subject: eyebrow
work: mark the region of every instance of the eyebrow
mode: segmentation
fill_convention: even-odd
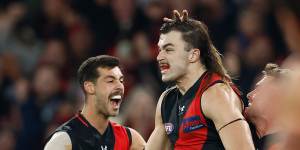
[[[163,44],[162,49],[164,49],[169,46],[173,46],[174,48],[174,44],[170,43],[168,43],[164,45]]]
[[[110,75],[103,77],[106,79],[110,78],[117,79],[115,76]],[[123,74],[119,79],[124,79],[124,78]]]

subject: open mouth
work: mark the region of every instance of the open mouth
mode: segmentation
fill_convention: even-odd
[[[114,109],[119,109],[122,99],[122,96],[120,95],[115,95],[110,98],[110,102]]]
[[[161,72],[161,73],[165,73],[170,69],[170,65],[166,63],[162,63],[159,65]]]

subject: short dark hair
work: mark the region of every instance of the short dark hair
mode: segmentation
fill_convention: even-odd
[[[219,74],[219,75],[228,80],[230,80],[230,76],[227,73],[227,71],[223,65],[221,58],[221,54],[218,51],[213,44],[209,35],[207,26],[203,23],[200,21],[190,18],[187,19],[183,21],[181,20],[175,20],[171,22],[165,22],[162,26],[160,30],[163,35],[172,31],[178,31],[182,33],[182,36],[183,40],[189,45],[186,45],[185,50],[189,51],[189,50],[193,48],[197,48],[200,49],[201,53],[200,57],[201,59],[201,63],[205,66],[208,71]]]
[[[263,69],[263,74],[267,76],[271,76],[276,78],[280,78],[283,77],[288,76],[289,72],[289,70],[288,69],[284,69],[280,68],[277,64],[272,63],[268,63],[265,67],[264,71]]]
[[[84,92],[83,86],[85,81],[90,81],[95,82],[96,80],[100,75],[98,71],[97,70],[98,67],[106,68],[110,68],[119,67],[119,59],[116,57],[111,56],[107,55],[98,55],[100,56],[91,57],[84,61],[80,66],[77,72],[79,83]]]

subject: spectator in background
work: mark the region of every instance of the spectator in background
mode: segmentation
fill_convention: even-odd
[[[278,58],[277,57],[275,51],[274,44],[272,40],[265,29],[264,14],[258,12],[255,6],[260,4],[251,1],[248,7],[239,14],[238,25],[238,31],[235,36],[232,37],[227,40],[225,52],[225,64],[230,65],[229,69],[233,72],[231,73],[239,80],[235,82],[241,87],[242,92],[247,93],[249,92],[253,82],[257,77],[259,73],[264,67],[267,62],[274,61],[276,62]],[[243,99],[246,99],[245,94]]]
[[[121,39],[131,37],[135,32],[146,29],[148,20],[146,19],[144,14],[136,5],[134,0],[115,0],[111,2],[114,18],[116,22],[119,37],[117,38]]]
[[[3,50],[3,45],[7,42],[7,38],[11,35],[17,23],[23,18],[26,13],[26,6],[24,2],[12,1],[6,0],[4,0],[0,2],[0,44],[0,51]]]
[[[32,82],[32,91],[27,90],[31,94],[24,100],[19,102],[21,112],[22,124],[21,130],[18,136],[18,140],[17,149],[30,149],[32,150],[41,149],[46,125],[51,121],[60,104],[64,99],[61,93],[59,78],[57,68],[49,65],[42,65],[37,68],[34,74]]]
[[[42,0],[42,1],[39,5],[39,10],[33,14],[31,14],[35,16],[32,19],[33,24],[36,34],[37,32],[38,37],[44,40],[48,39],[49,38],[66,38],[67,32],[66,28],[63,23],[62,20],[65,12],[68,6],[67,5],[67,1],[65,0]]]
[[[266,63],[274,60],[274,53],[271,41],[268,37],[256,37],[242,54],[241,65],[239,83],[239,84],[244,92],[249,91],[251,87],[253,82],[257,77],[259,70],[262,70],[263,67]]]
[[[158,40],[159,34],[160,34],[159,30],[162,23],[163,23],[161,18],[168,15],[165,13],[169,12],[165,9],[165,6],[163,2],[161,1],[151,1],[146,5],[144,10],[146,15],[149,20],[148,32],[147,36],[149,37],[149,41],[151,46],[156,48],[156,43]],[[149,34],[150,33],[152,34]]]
[[[112,11],[111,1],[103,0],[86,1],[78,0],[72,0],[71,3],[71,7],[78,12],[78,14],[84,18],[86,22],[88,27],[91,31],[93,33],[92,37],[95,41],[94,45],[95,47],[92,53],[95,55],[96,54],[106,54],[108,49],[113,47],[115,43],[115,38],[118,36],[117,27],[116,21],[114,20],[113,9]]]
[[[5,109],[7,104],[5,102],[3,98],[4,98],[4,92],[5,88],[4,81],[5,81],[3,75],[4,75],[2,56],[0,53],[0,116],[2,117],[5,113]]]
[[[35,73],[33,80],[33,97],[35,101],[37,106],[41,108],[41,112],[39,114],[44,116],[41,118],[45,119],[44,122],[49,122],[51,119],[54,113],[57,108],[58,102],[59,104],[62,99],[64,99],[61,93],[60,78],[58,71],[54,66],[48,65],[43,65],[39,67],[38,67]]]
[[[62,124],[70,119],[76,112],[77,114],[77,110],[79,110],[73,102],[69,100],[65,100],[59,104],[57,110],[53,116],[51,121],[47,124],[46,125],[45,130],[44,139],[46,139],[52,135],[56,128],[57,128]],[[75,108],[77,109],[74,109]]]
[[[38,59],[40,52],[41,54],[42,45],[41,41],[37,38],[35,34],[31,25],[29,25],[26,19],[27,9],[25,2],[17,1],[10,1],[4,8],[0,13],[0,37],[0,53],[11,53],[15,55],[20,63],[21,69],[22,74],[29,76],[32,71],[33,71]]]
[[[233,79],[237,78],[240,73],[241,68],[240,63],[240,51],[239,44],[238,40],[234,37],[229,37],[227,41],[225,47],[224,60],[224,64],[228,70],[229,74],[233,77]]]
[[[215,44],[216,48],[220,49],[220,53],[224,55],[224,46],[226,41],[225,40],[236,31],[236,24],[237,14],[236,12],[237,10],[235,2],[230,0],[205,0],[195,1],[191,0],[190,4],[191,6],[191,12],[195,19],[201,20],[210,27],[210,32],[212,40]]]
[[[146,32],[148,30],[146,30],[148,26],[148,20],[142,11],[135,5],[134,0],[114,0],[111,4],[112,9],[114,17],[113,18],[116,26],[115,31],[118,36],[115,36],[114,41],[113,41],[115,46],[113,46],[111,51],[108,51],[109,54],[116,54],[116,56],[120,57],[121,61],[124,60],[126,64],[126,61],[130,61],[132,56],[132,45],[131,41],[134,35],[138,32],[142,31]]]
[[[125,69],[124,74],[127,76],[126,81],[126,87],[130,92],[131,87],[141,82],[152,81],[154,81],[150,84],[156,86],[159,77],[157,73],[156,61],[155,56],[157,53],[155,48],[151,46],[151,45],[145,32],[141,31],[134,34],[132,39],[130,40],[132,41],[124,41],[118,45],[117,49],[114,54],[114,55],[119,57]]]
[[[64,41],[59,39],[50,39],[46,41],[44,50],[39,59],[39,64],[42,65],[50,65],[54,67],[58,70],[59,75],[62,79],[67,80],[64,82],[67,82],[70,77],[71,70],[70,69],[70,60],[68,59],[69,53],[67,49],[67,47]]]
[[[143,138],[147,140],[152,132],[154,125],[155,103],[156,102],[152,100],[156,98],[152,95],[156,95],[149,89],[153,89],[146,86],[148,85],[138,84],[140,85],[135,86],[128,94],[127,98],[124,105],[125,105],[122,110],[122,118],[124,122],[124,124],[133,128],[137,130],[143,137]]]
[[[22,75],[24,75],[28,77],[32,75],[32,73],[35,69],[37,66],[39,58],[43,50],[43,42],[39,39],[37,38],[32,26],[27,24],[25,19],[24,19],[20,21],[19,21],[14,29],[12,34],[7,40],[5,43],[4,47],[5,51],[3,52],[8,52],[14,54],[17,58],[20,64],[21,68]]]
[[[15,133],[11,129],[6,127],[7,128],[1,127],[0,130],[0,138],[1,150],[15,150],[16,146]]]
[[[22,124],[20,114],[20,109],[16,103],[15,99],[16,97],[23,98],[24,95],[23,92],[17,92],[13,91],[17,84],[18,86],[19,91],[22,91],[24,89],[22,85],[27,82],[23,82],[20,71],[19,64],[14,55],[10,54],[2,54],[4,55],[0,55],[0,91],[0,123],[0,128],[3,128],[10,127],[11,130],[16,133],[20,130]],[[19,94],[21,95],[16,95]]]
[[[39,59],[39,64],[37,65],[50,65],[54,67],[58,71],[60,86],[60,90],[61,88],[62,92],[67,93],[72,89],[73,84],[76,77],[71,76],[71,74],[76,72],[76,66],[79,66],[80,60],[84,58],[81,58],[82,57],[86,57],[87,54],[80,56],[80,58],[75,58],[74,54],[73,53],[68,46],[68,42],[64,39],[51,38],[46,41],[44,50],[41,55]],[[89,51],[85,51],[85,53],[87,52]]]
[[[263,63],[255,63],[256,59],[252,59],[258,56],[257,55],[262,53],[258,53],[260,48],[257,46],[253,46],[260,40],[255,40],[260,36],[262,36],[263,28],[262,15],[261,17],[258,13],[251,9],[242,12],[241,13],[239,17],[238,27],[239,31],[237,37],[239,50],[238,53],[238,57],[242,58],[244,59],[240,59],[240,68],[238,85],[240,85],[242,91],[247,93],[249,92],[253,82],[255,80],[256,76],[263,68],[265,64]]]
[[[71,63],[74,64],[74,68],[78,67],[82,61],[83,61],[93,54],[95,54],[98,52],[93,52],[92,50],[94,47],[94,41],[93,36],[94,36],[92,32],[88,27],[86,24],[80,23],[82,24],[74,25],[70,31],[68,37],[69,51],[70,56],[71,60]],[[74,73],[77,71],[71,71]],[[97,51],[100,51],[98,48]]]
[[[159,85],[160,77],[157,72],[158,72],[156,65],[157,65],[156,59],[157,53],[157,48],[152,46],[150,42],[148,36],[143,32],[137,32],[134,36],[132,40],[133,44],[133,55],[135,59],[134,73],[137,77],[135,82],[138,86],[140,82],[141,83],[148,84],[150,87],[151,85],[153,89],[159,89]]]
[[[183,1],[177,0],[173,1],[175,0],[165,0],[163,1],[164,5],[165,6],[169,6],[165,9],[168,9],[165,11],[169,12],[173,10],[177,10],[181,12],[181,11],[186,10],[192,10],[192,9],[194,2],[193,0],[187,0]]]
[[[21,71],[19,62],[16,57],[16,56],[10,53],[5,53],[0,56],[1,60],[1,65],[0,69],[2,73],[0,81],[1,80],[2,80],[0,84],[2,89],[0,93],[1,99],[0,98],[1,105],[0,126],[0,128],[2,124],[9,126],[11,126],[14,130],[19,131],[21,125],[20,116],[20,108],[17,104],[17,102],[16,98],[22,98],[27,95],[24,92],[19,92],[15,91],[15,88],[21,89],[19,90],[22,91],[23,87],[27,88],[26,87],[26,81],[24,80],[23,79]],[[21,95],[16,95],[19,94]]]
[[[5,79],[6,85],[7,86],[9,87],[11,85],[16,81],[22,77],[21,66],[20,62],[14,54],[7,52],[9,53],[3,53],[1,59],[2,57],[2,67],[3,73],[2,77]]]

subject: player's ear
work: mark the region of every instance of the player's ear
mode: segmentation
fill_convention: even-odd
[[[93,95],[95,92],[95,86],[93,82],[89,81],[85,81],[84,84],[84,90],[85,90],[87,94],[89,94]]]
[[[200,58],[200,50],[196,48],[194,48],[190,50],[189,59],[189,60],[191,63],[198,62]]]

